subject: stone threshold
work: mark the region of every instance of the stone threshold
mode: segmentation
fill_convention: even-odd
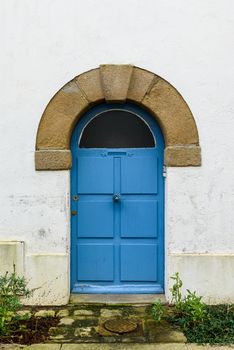
[[[99,303],[104,304],[112,304],[110,305],[119,304],[152,304],[154,301],[159,300],[163,303],[166,303],[166,299],[164,294],[71,294],[70,297],[69,303],[77,305],[82,304],[90,304],[94,303],[95,304]]]

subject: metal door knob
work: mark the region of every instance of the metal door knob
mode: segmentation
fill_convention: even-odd
[[[113,201],[117,202],[121,200],[121,198],[120,194],[114,194],[113,197]]]

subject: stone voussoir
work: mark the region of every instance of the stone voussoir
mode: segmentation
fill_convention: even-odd
[[[92,103],[96,103],[104,101],[104,95],[102,86],[101,82],[100,71],[99,67],[95,69],[91,70],[82,74],[75,78],[75,80],[82,91],[86,97],[88,101]]]
[[[170,84],[162,78],[158,78],[154,83],[151,88],[145,96],[141,103],[143,107],[148,109],[158,122],[163,132],[166,146],[181,145],[198,145],[199,141],[197,129],[193,116],[187,104],[177,90]]]
[[[90,103],[79,88],[76,81],[70,81],[60,90],[59,90],[51,100],[45,110],[41,119],[37,135],[36,150],[42,150],[49,149],[53,150],[58,149],[58,150],[69,149],[70,143],[70,137],[74,126],[85,110],[89,107]]]
[[[101,65],[100,68],[101,80],[104,94],[106,102],[125,102],[126,100],[130,82],[133,69],[133,65],[113,65]]]
[[[143,69],[136,67],[134,67],[132,72],[131,79],[128,90],[127,96],[127,100],[140,103],[144,97],[147,92],[151,87],[153,83],[157,80],[157,76],[153,73]]]

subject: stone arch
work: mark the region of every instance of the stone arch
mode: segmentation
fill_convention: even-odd
[[[113,102],[123,103],[127,101],[135,103],[148,110],[155,118],[161,127],[165,140],[165,148],[164,161],[167,166],[201,166],[201,151],[199,145],[199,139],[196,124],[192,114],[184,99],[174,87],[162,78],[149,71],[130,65],[101,65],[100,67],[81,74],[69,82],[56,93],[47,106],[41,118],[37,134],[35,158],[35,162],[36,170],[63,170],[71,168],[70,138],[74,127],[84,112],[96,104],[104,102],[108,103]]]

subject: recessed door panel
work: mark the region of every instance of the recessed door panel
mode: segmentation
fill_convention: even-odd
[[[130,238],[148,238],[152,237],[157,238],[157,232],[158,228],[157,224],[158,216],[157,204],[158,204],[156,200],[148,200],[144,199],[140,200],[139,198],[136,200],[127,200],[122,201],[121,206],[121,237]]]
[[[124,282],[157,282],[157,246],[154,244],[130,244],[128,245],[121,245],[121,281]]]
[[[121,192],[127,194],[127,193],[144,194],[157,194],[157,158],[155,153],[155,157],[147,156],[141,157],[137,156],[126,157],[122,160],[121,173]],[[147,149],[144,153],[147,155]]]
[[[83,281],[94,281],[98,282],[107,281],[113,281],[114,277],[114,259],[113,244],[79,244],[77,248],[77,256],[78,280],[82,282]]]
[[[92,194],[99,193],[103,194],[108,193],[113,193],[113,158],[103,157],[101,155],[98,157],[86,156],[80,156],[78,160],[78,168],[77,170],[79,174],[78,179],[78,190],[79,194]]]
[[[79,201],[78,206],[78,215],[79,215],[77,235],[81,238],[96,238],[113,237],[113,206],[112,199],[110,198],[107,200],[100,199],[98,200],[84,200]]]

